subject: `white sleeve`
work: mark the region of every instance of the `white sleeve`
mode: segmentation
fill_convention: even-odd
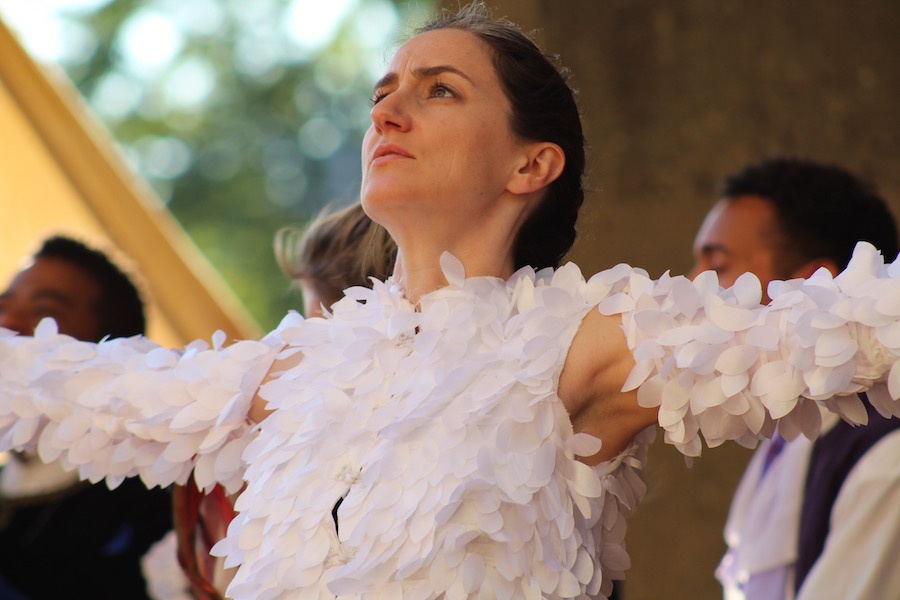
[[[96,482],[104,478],[114,488],[126,477],[139,475],[148,487],[184,483],[193,469],[198,485],[208,488],[218,481],[234,492],[240,487],[244,468],[240,456],[253,430],[246,417],[254,393],[281,346],[275,334],[262,341],[242,341],[222,348],[225,336],[220,332],[213,336],[214,348],[198,340],[182,350],[165,349],[141,337],[107,340],[98,344],[80,341],[58,333],[53,320],[43,320],[32,337],[23,337],[0,328],[0,449],[35,450],[44,462],[59,460],[66,469],[78,469],[81,478]]]
[[[177,539],[175,531],[171,530],[162,538],[153,544],[140,560],[141,572],[146,582],[147,594],[152,600],[191,600],[195,598],[191,591],[191,584],[181,567],[178,560],[178,554]]]
[[[865,600],[873,598],[900,598],[900,569],[896,563],[900,554],[900,460],[900,431],[896,431],[880,441],[861,458],[845,480],[831,513],[830,528],[823,551],[804,581],[796,600],[813,600],[821,598],[840,598],[844,600]]]
[[[687,456],[699,456],[702,436],[711,448],[731,439],[752,447],[761,436],[770,436],[777,419],[782,435],[789,440],[802,433],[811,438],[819,434],[821,419],[816,400],[851,423],[866,423],[867,413],[857,394],[868,389],[871,403],[883,416],[900,416],[900,370],[897,366],[900,344],[900,260],[886,266],[876,248],[860,242],[847,269],[835,278],[822,268],[809,279],[772,283],[769,288],[772,303],[760,307],[761,287],[755,276],[746,273],[730,289],[720,289],[714,272],[703,273],[693,281],[667,275],[654,282],[638,270],[617,268],[597,275],[610,291],[598,307],[602,314],[621,314],[624,331],[636,362],[623,390],[638,389],[638,401],[644,407],[659,407],[659,421],[667,440]]]

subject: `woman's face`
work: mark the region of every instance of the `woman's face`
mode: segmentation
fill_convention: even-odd
[[[429,217],[436,217],[435,223],[451,223],[473,218],[491,209],[493,202],[505,189],[511,173],[515,170],[517,152],[525,145],[511,131],[509,125],[510,106],[493,67],[490,48],[473,34],[459,30],[445,29],[421,34],[406,42],[395,54],[384,76],[375,86],[371,116],[372,123],[364,139],[362,154],[362,201],[369,215],[392,230],[398,218],[423,226]]]

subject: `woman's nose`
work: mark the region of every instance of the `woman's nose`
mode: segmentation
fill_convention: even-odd
[[[380,133],[392,128],[404,131],[408,130],[410,125],[410,117],[407,105],[408,101],[400,90],[396,90],[381,98],[371,109],[371,119],[376,130]]]

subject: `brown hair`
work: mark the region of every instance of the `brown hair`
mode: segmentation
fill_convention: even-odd
[[[288,227],[278,231],[274,242],[276,258],[283,272],[294,281],[305,280],[329,305],[341,298],[343,290],[353,286],[367,285],[369,278],[384,279],[390,275],[396,255],[396,245],[385,229],[371,220],[358,203],[335,212],[324,211],[305,228]]]
[[[471,33],[487,44],[493,51],[493,65],[512,110],[510,125],[515,134],[526,140],[551,142],[560,146],[566,157],[564,169],[560,176],[548,186],[544,197],[518,232],[514,249],[515,267],[529,265],[536,268],[557,267],[576,239],[575,226],[579,209],[584,199],[582,180],[585,164],[585,141],[574,92],[568,84],[568,71],[558,65],[558,56],[545,54],[519,27],[509,21],[492,18],[482,2],[474,2],[454,13],[446,11],[440,17],[417,30],[421,33],[442,29],[456,29]]]

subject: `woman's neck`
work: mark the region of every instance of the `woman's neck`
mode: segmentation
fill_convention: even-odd
[[[507,279],[513,272],[513,262],[511,254],[502,258],[500,253],[482,252],[469,252],[451,249],[435,249],[426,254],[420,252],[414,253],[406,252],[401,248],[398,253],[393,276],[394,281],[403,292],[405,298],[414,304],[418,303],[422,296],[447,285],[447,281],[441,268],[440,257],[445,252],[449,252],[463,264],[466,277],[491,276]]]
[[[498,202],[489,209],[463,218],[451,212],[437,216],[423,215],[415,219],[407,217],[396,226],[387,228],[399,247],[393,277],[409,302],[416,303],[423,296],[448,284],[440,265],[440,257],[447,251],[462,263],[466,277],[492,276],[507,279],[514,271],[514,246],[517,233],[527,213],[525,202]]]

